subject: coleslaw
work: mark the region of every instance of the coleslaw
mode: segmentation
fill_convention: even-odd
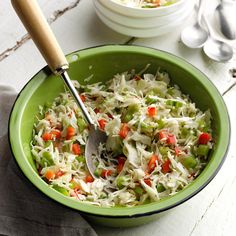
[[[118,3],[129,7],[140,8],[156,8],[162,6],[166,6],[171,5],[177,2],[179,0],[112,0]]]
[[[208,161],[209,153],[213,147],[211,123],[211,115],[209,110],[203,112],[190,100],[189,96],[182,93],[177,85],[171,86],[168,73],[158,70],[155,75],[144,72],[136,73],[132,71],[114,75],[112,79],[105,83],[96,83],[88,85],[81,85],[77,80],[73,82],[79,93],[92,118],[100,129],[104,130],[108,136],[106,144],[100,144],[98,155],[94,156],[94,162],[96,166],[95,179],[89,174],[85,161],[84,152],[89,130],[80,110],[71,96],[69,92],[65,91],[52,102],[40,107],[34,126],[31,150],[40,176],[52,188],[67,196],[86,203],[107,207],[120,206],[134,206],[156,201],[175,194],[190,184],[200,173]]]

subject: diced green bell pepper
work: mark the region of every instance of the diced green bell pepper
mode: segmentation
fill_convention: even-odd
[[[87,126],[87,125],[83,118],[79,118],[77,119],[77,123],[79,130],[79,132],[82,133]]]

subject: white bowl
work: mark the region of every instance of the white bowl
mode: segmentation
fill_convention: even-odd
[[[135,8],[126,6],[118,3],[112,0],[96,0],[94,1],[99,1],[101,4],[105,6],[111,10],[120,14],[128,16],[141,18],[146,17],[151,17],[167,15],[172,13],[178,10],[183,7],[186,3],[187,2],[191,1],[193,2],[195,0],[179,0],[175,3],[171,5],[167,6],[163,6],[156,8]]]
[[[187,3],[183,5],[183,7],[170,14],[157,17],[146,17],[144,18],[130,17],[123,15],[111,10],[99,2],[101,1],[94,0],[94,5],[96,9],[110,20],[115,22],[124,26],[136,28],[151,28],[165,25],[176,20],[177,19],[188,11],[192,10],[193,2],[191,1],[185,2]]]
[[[175,30],[178,26],[180,26],[183,21],[189,16],[192,11],[193,7],[193,4],[191,4],[191,7],[189,7],[188,11],[186,11],[175,19],[175,21],[167,22],[166,24],[154,27],[145,28],[129,27],[131,26],[123,25],[127,22],[123,22],[123,24],[117,23],[114,19],[110,18],[102,12],[97,8],[95,6],[95,10],[98,16],[102,22],[110,28],[119,33],[130,36],[134,37],[145,38],[159,36],[170,32]]]

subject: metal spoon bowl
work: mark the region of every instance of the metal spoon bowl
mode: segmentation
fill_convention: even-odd
[[[209,37],[203,48],[204,52],[207,56],[213,60],[220,62],[225,62],[230,60],[233,56],[233,48],[228,44],[222,41],[213,38],[213,30],[211,26],[205,16],[203,16],[203,19],[207,28],[209,32]]]
[[[211,38],[209,38],[207,42],[205,44],[203,48],[204,51],[207,56],[212,59],[219,62],[225,62],[230,60],[233,56],[233,51],[231,46],[221,41]]]
[[[200,0],[199,3],[198,12],[198,16],[197,21],[194,25],[186,27],[182,32],[181,35],[181,40],[184,44],[190,48],[198,48],[202,47],[207,40],[208,38],[208,33],[201,25],[201,18],[202,0]]]
[[[198,22],[192,26],[186,28],[182,31],[181,35],[181,39],[184,44],[190,48],[198,48],[202,47],[207,40],[208,39],[208,35],[207,31],[200,26]]]

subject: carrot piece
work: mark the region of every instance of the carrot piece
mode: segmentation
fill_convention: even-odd
[[[164,174],[170,172],[171,170],[170,166],[171,162],[168,158],[162,165],[162,171]]]
[[[68,126],[67,129],[67,134],[66,139],[71,139],[75,134],[75,130],[72,126]]]
[[[94,178],[90,175],[88,174],[85,178],[85,182],[88,183],[90,183],[94,181]]]
[[[56,129],[54,131],[53,129],[50,133],[56,137],[56,139],[60,139],[61,135],[61,131],[60,131]]]
[[[53,139],[53,134],[49,133],[47,133],[47,132],[43,134],[42,137],[44,141],[54,140]]]
[[[130,130],[130,129],[127,123],[123,123],[119,132],[119,136],[123,139],[125,139],[128,134]]]
[[[119,157],[118,160],[117,171],[119,174],[122,170],[126,161],[127,160],[123,157]]]
[[[76,155],[80,155],[81,153],[80,145],[77,143],[73,144],[72,145],[72,152]]]
[[[155,168],[157,164],[156,162],[160,160],[159,159],[157,155],[152,155],[149,161],[148,166],[148,171],[149,173],[153,172],[153,171]]]
[[[49,180],[54,179],[55,178],[55,174],[54,171],[50,170],[47,170],[45,174],[46,179]]]
[[[101,119],[99,120],[98,121],[99,125],[102,131],[103,130],[104,130],[106,124],[106,120],[105,119]]]
[[[156,116],[157,112],[157,111],[156,107],[148,107],[147,112],[148,116],[151,117],[152,117]]]
[[[112,171],[111,170],[107,170],[103,169],[101,175],[102,178],[106,178],[106,177],[111,175],[112,173]]]

